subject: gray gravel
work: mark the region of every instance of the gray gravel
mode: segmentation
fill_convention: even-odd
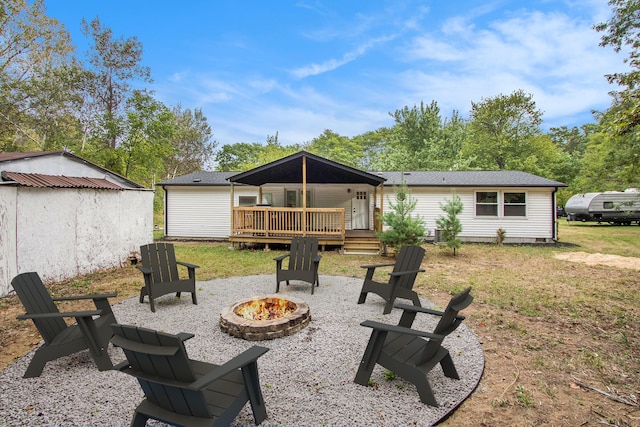
[[[118,323],[139,325],[172,333],[191,332],[196,336],[185,343],[191,358],[221,364],[254,344],[270,347],[270,351],[259,359],[259,371],[268,414],[263,426],[432,425],[442,419],[472,393],[480,380],[484,366],[484,356],[478,338],[464,323],[455,333],[446,338],[444,345],[449,349],[461,378],[457,380],[447,379],[437,367],[428,376],[440,406],[436,408],[421,403],[413,385],[400,379],[386,381],[384,369],[376,365],[372,378],[377,387],[366,387],[355,384],[353,379],[372,330],[359,325],[364,320],[371,319],[396,324],[400,313],[397,309],[387,316],[382,315],[383,301],[371,293],[364,305],[355,304],[363,279],[320,275],[320,286],[311,296],[309,284],[297,282],[280,289],[282,294],[305,300],[309,303],[312,319],[306,328],[294,335],[270,341],[250,342],[231,337],[219,330],[218,321],[221,310],[239,299],[269,294],[275,292],[275,275],[260,275],[198,282],[198,305],[194,306],[188,293],[180,301],[168,295],[158,301],[157,313],[151,313],[148,303],[140,304],[135,297],[113,306]],[[129,425],[134,408],[144,397],[135,378],[118,372],[99,372],[86,351],[48,363],[42,375],[34,379],[21,379],[33,353],[27,354],[0,374],[0,424],[8,426],[102,426]],[[413,327],[431,331],[435,324],[433,316],[419,315]],[[248,404],[234,422],[239,425],[255,425]],[[109,348],[114,364],[124,359],[121,349]],[[423,305],[429,307],[433,304],[423,299]]]

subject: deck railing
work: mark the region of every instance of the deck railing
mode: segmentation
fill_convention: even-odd
[[[270,237],[295,236],[312,236],[344,240],[345,232],[345,213],[343,208],[284,208],[255,206],[257,207],[233,207],[232,235],[248,235]]]

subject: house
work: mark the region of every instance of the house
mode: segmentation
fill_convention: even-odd
[[[53,151],[49,152],[0,152],[0,296],[5,295],[11,290],[10,280],[17,274],[30,271],[37,271],[44,280],[57,281],[102,269],[119,266],[128,261],[132,253],[139,250],[139,246],[153,241],[153,192],[132,181],[68,152]]]
[[[461,198],[465,210],[459,215],[463,229],[459,237],[465,242],[494,242],[498,228],[506,231],[505,243],[536,243],[557,241],[557,227],[555,214],[556,190],[566,184],[518,171],[457,171],[365,172],[302,151],[243,173],[225,172],[197,172],[159,183],[165,189],[165,234],[166,238],[227,240],[234,243],[286,243],[294,235],[309,235],[318,237],[322,245],[337,245],[349,253],[380,248],[374,232],[382,228],[379,216],[394,198],[394,187],[406,183],[417,202],[415,213],[424,219],[432,240],[437,238],[436,220],[445,214],[440,205],[452,197],[453,191]]]

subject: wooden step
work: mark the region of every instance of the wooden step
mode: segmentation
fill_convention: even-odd
[[[380,242],[377,238],[373,237],[359,237],[357,238],[352,238],[346,239],[343,248],[344,253],[353,253],[372,254],[376,254],[380,252],[381,248]]]

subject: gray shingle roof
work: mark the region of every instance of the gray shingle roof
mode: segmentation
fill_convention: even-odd
[[[379,172],[378,174],[387,179],[386,185],[399,185],[404,181],[409,186],[429,186],[452,187],[560,187],[566,187],[566,184],[524,172],[518,171],[509,171],[504,170],[500,171],[421,171],[399,172]]]
[[[201,171],[192,173],[164,181],[156,184],[162,186],[173,186],[171,185],[187,186],[191,185],[198,186],[229,186],[230,184],[227,179],[232,176],[236,175],[241,172],[213,172]]]
[[[403,179],[410,186],[462,187],[566,187],[566,184],[520,171],[506,171],[445,171],[373,172],[371,173],[387,179],[386,185],[400,185]],[[228,178],[240,172],[196,172],[157,184],[163,186],[179,185],[214,186],[226,186],[230,185]]]

